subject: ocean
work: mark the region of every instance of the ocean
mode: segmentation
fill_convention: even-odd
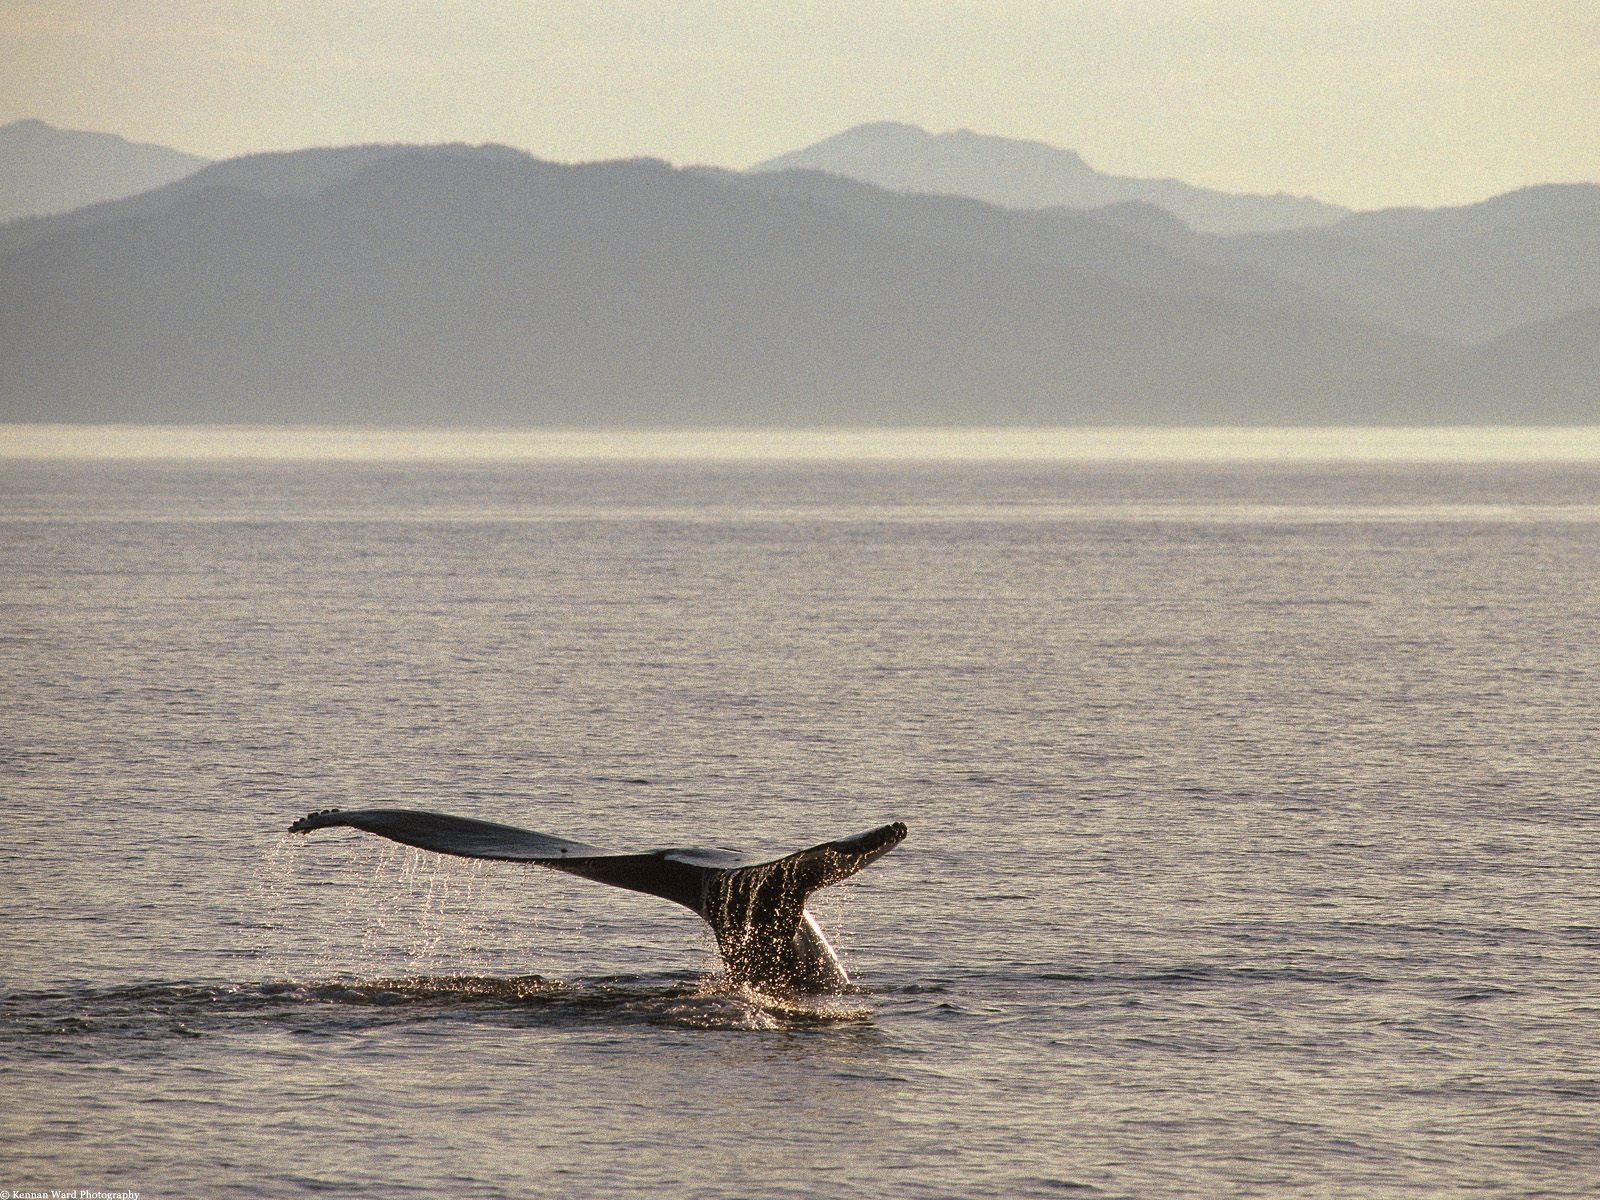
[[[348,1194],[402,1197],[1149,1197],[1594,1196],[1600,1172],[1600,461],[1541,431],[1506,461],[1424,434],[1392,453],[1254,450],[1057,454],[899,452],[610,454],[586,442],[548,455],[402,454],[390,443],[237,456],[189,445],[158,459],[32,449],[0,462],[0,717],[1,1189],[128,1189],[148,1198]],[[900,819],[908,840],[814,905],[856,982],[837,998],[776,998],[729,985],[702,923],[669,903],[534,868],[441,858],[344,829],[291,838],[291,820],[332,806],[424,808],[512,824],[617,849],[704,845],[788,851]]]

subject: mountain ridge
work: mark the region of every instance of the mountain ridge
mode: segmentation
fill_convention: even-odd
[[[205,166],[211,160],[156,144],[134,142],[114,134],[58,128],[36,118],[26,118],[0,126],[0,223],[48,215],[125,197],[167,184]]]
[[[0,225],[0,257],[14,252],[31,243],[63,232],[155,213],[186,196],[208,188],[237,188],[269,194],[312,194],[351,176],[377,161],[422,148],[406,143],[364,143],[346,146],[314,147],[291,151],[264,151],[215,162],[165,184],[128,197],[112,199],[70,211]],[[520,156],[526,152],[489,142],[476,148],[489,152]],[[466,149],[465,143],[445,144]]]
[[[1218,245],[1217,255],[1296,282],[1336,301],[1355,304],[1371,318],[1411,331],[1468,342],[1490,340],[1523,324],[1556,318],[1562,313],[1600,304],[1600,184],[1539,184],[1463,206],[1374,210],[1353,215],[1328,228],[1237,236]]]
[[[638,159],[575,165],[547,162],[506,146],[432,146],[374,145],[244,156],[133,198],[1,230],[22,237],[0,257],[0,420],[522,425],[1381,424],[1592,420],[1600,331],[1592,321],[1509,320],[1538,306],[1509,304],[1498,334],[1469,349],[1459,339],[1406,331],[1274,257],[1278,244],[1387,246],[1391,228],[1414,225],[1441,245],[1538,228],[1551,212],[1589,227],[1587,190],[1532,190],[1461,212],[1381,217],[1371,230],[1218,237],[1197,233],[1148,205],[1015,210],[960,196],[903,194],[816,170],[745,173]],[[1491,271],[1468,300],[1511,289]]]
[[[802,148],[770,158],[749,168],[754,173],[791,169],[814,169],[847,176],[891,190],[969,196],[1012,208],[1078,207],[1093,208],[1130,201],[1147,201],[1167,210],[1200,231],[1223,234],[1249,232],[1333,223],[1351,211],[1307,196],[1237,194],[1202,188],[1177,179],[1118,176],[1095,170],[1075,151],[1032,140],[1008,138],[960,129],[937,134],[904,122],[875,122],[859,125]]]
[[[158,212],[62,229],[0,260],[0,339],[13,349],[0,369],[0,412],[9,420],[353,420],[359,423],[694,424],[1102,423],[1130,419],[1185,423],[1321,420],[1330,394],[1369,420],[1392,406],[1393,381],[1444,355],[1442,348],[1336,316],[1286,312],[1225,279],[1197,292],[1155,271],[1143,287],[1056,255],[984,251],[979,227],[966,245],[852,217],[836,207],[645,160],[571,166],[469,148],[433,148],[387,155],[313,194],[270,194],[214,186],[186,193]],[[1413,397],[1404,416],[1427,420],[1433,402]],[[978,216],[1018,219],[981,205]]]

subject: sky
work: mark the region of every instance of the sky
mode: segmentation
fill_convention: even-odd
[[[1079,151],[1095,168],[1120,174],[1171,176],[1222,190],[1302,193],[1361,208],[1465,203],[1531,183],[1600,178],[1600,0],[945,0],[775,4],[726,0],[383,0],[256,0],[0,0],[0,123],[31,116],[65,127],[101,130],[211,156],[361,141],[499,141],[565,162],[646,154],[681,162],[742,167],[866,121],[891,120],[1040,140]]]

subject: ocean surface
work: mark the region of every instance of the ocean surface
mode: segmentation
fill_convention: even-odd
[[[1154,1197],[1595,1196],[1600,1173],[1600,463],[597,461],[0,461],[0,958],[0,1188],[133,1189],[148,1198],[347,1194],[391,1197]],[[669,903],[530,868],[442,859],[343,829],[291,839],[290,821],[328,806],[430,807],[623,849],[715,844],[785,851],[900,819],[907,842],[816,904],[858,987],[829,1000],[779,1000],[728,986],[700,922]]]

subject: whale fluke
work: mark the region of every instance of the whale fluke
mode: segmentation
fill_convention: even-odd
[[[809,893],[849,877],[901,842],[907,827],[898,821],[857,835],[820,844],[777,859],[761,860],[723,848],[669,848],[636,853],[619,852],[501,824],[423,811],[384,809],[344,811],[333,809],[314,812],[292,823],[289,832],[304,834],[323,828],[350,827],[424,849],[452,856],[534,864],[670,900],[698,912],[711,926],[731,978],[763,988],[804,992],[836,992],[849,984],[848,974],[804,904]]]

